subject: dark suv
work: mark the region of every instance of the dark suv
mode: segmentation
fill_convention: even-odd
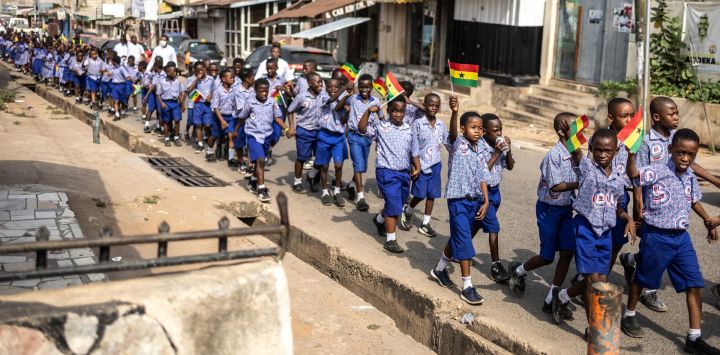
[[[281,47],[281,58],[288,62],[290,68],[295,70],[295,76],[298,77],[302,75],[302,69],[304,61],[312,59],[317,62],[317,71],[324,80],[330,78],[332,71],[338,67],[338,63],[330,52],[310,47],[302,47],[286,45]],[[271,46],[267,45],[258,48],[247,57],[245,67],[250,68],[256,71],[263,60],[270,58]]]
[[[217,64],[221,67],[223,67],[227,64],[223,53],[215,42],[209,42],[201,40],[185,40],[178,46],[177,55],[177,64],[181,72],[187,71],[195,62],[199,60]]]

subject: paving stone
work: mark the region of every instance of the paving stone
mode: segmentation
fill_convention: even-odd
[[[70,256],[74,259],[79,258],[86,257],[90,257],[94,256],[94,255],[91,249],[87,248],[75,248],[73,249],[69,249]]]
[[[2,281],[4,282],[0,282],[0,286],[7,286],[11,284],[11,282],[9,281]]]
[[[0,263],[10,263],[25,262],[27,258],[24,256],[6,255],[4,256],[0,256]]]
[[[63,238],[61,236],[57,235],[52,235],[52,233],[49,237],[49,240],[52,241],[56,241],[63,240]]]
[[[9,190],[0,190],[0,200],[7,199],[9,194]]]
[[[5,243],[6,244],[12,244],[25,243],[29,243],[36,242],[36,238],[34,237],[19,237]]]
[[[29,198],[25,200],[27,201],[26,209],[36,209],[38,206],[38,202],[36,198],[34,196],[33,198]]]
[[[49,251],[47,255],[48,259],[69,259],[70,257],[69,253],[66,249],[62,249],[60,250],[55,250]]]
[[[61,216],[62,217],[75,217],[75,216],[74,212],[70,209],[68,208],[64,208],[62,213]]]
[[[83,285],[81,280],[78,276],[77,278],[63,279],[43,282],[39,284],[39,288],[42,289],[63,288],[75,285]]]
[[[78,224],[76,223],[70,223],[69,225],[73,234],[75,238],[84,238],[84,236]]]
[[[23,199],[4,199],[0,200],[0,210],[22,210],[26,209],[26,199],[22,198]]]
[[[58,201],[61,199],[60,198],[57,193],[53,192],[49,192],[51,193],[43,193],[38,195],[37,198],[38,201]]]
[[[63,268],[68,267],[72,267],[73,265],[72,261],[68,259],[65,259],[61,260],[57,260],[57,263],[59,267]]]
[[[14,194],[10,193],[8,196],[8,199],[21,199],[25,200],[28,199],[32,199],[36,198],[36,195],[34,194],[29,194],[25,193],[21,194]]]
[[[70,223],[76,223],[77,221],[72,217],[61,217],[56,219],[59,226],[62,225],[69,226]]]
[[[35,213],[35,217],[39,219],[48,218],[56,218],[57,216],[56,212],[54,211],[48,211],[42,212],[38,211],[36,212]]]
[[[27,262],[8,263],[3,265],[4,270],[8,272],[34,270],[35,268],[35,262],[33,261],[25,261]]]
[[[67,202],[68,200],[68,198],[65,192],[59,192],[58,195],[60,197],[60,201]]]
[[[12,281],[12,286],[17,287],[33,287],[38,285],[41,281],[40,279],[27,279],[25,280],[20,280]]]
[[[51,209],[58,208],[58,204],[57,201],[38,201],[37,206],[36,208],[47,209]]]
[[[1,211],[0,209],[0,221],[6,221],[10,220],[10,211]]]
[[[24,236],[28,233],[27,230],[23,229],[8,229],[4,230],[0,229],[0,236],[9,237],[19,237]]]
[[[35,229],[39,228],[43,226],[47,227],[49,229],[58,229],[55,219],[33,219],[35,220],[16,221],[12,221],[4,223],[5,228],[10,229],[24,229],[26,230],[31,229]]]
[[[9,211],[11,216],[22,216],[27,215],[34,216],[35,211],[33,210],[35,209],[25,209],[21,210],[15,210]]]
[[[81,258],[77,258],[73,259],[76,265],[81,266],[88,265],[92,265],[96,264],[95,260],[91,257],[85,257]]]
[[[17,215],[15,216],[11,216],[11,220],[14,221],[31,220],[35,218],[34,215]]]
[[[105,280],[105,274],[101,273],[93,273],[91,274],[87,274],[88,279],[92,282],[96,282],[100,281]]]

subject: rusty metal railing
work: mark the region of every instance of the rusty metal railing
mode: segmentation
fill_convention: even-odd
[[[239,228],[229,228],[230,221],[226,216],[219,220],[217,230],[170,233],[170,225],[166,222],[161,223],[156,234],[130,236],[121,238],[114,237],[112,228],[103,228],[99,239],[81,239],[49,241],[49,231],[44,226],[38,230],[36,242],[22,243],[0,246],[0,255],[19,253],[34,252],[36,256],[36,266],[34,270],[0,273],[0,282],[78,274],[112,272],[172,266],[197,263],[255,258],[272,256],[281,261],[287,250],[290,229],[288,212],[287,197],[282,192],[276,197],[280,215],[280,225]],[[53,268],[47,268],[48,251],[74,248],[99,248],[98,264]],[[204,239],[218,239],[218,252],[214,253],[171,257],[167,257],[168,243]],[[114,262],[110,261],[111,247],[138,244],[152,244],[157,243],[157,258]],[[228,251],[228,238],[246,236],[259,236],[262,235],[277,235],[281,237],[277,246],[234,251]]]

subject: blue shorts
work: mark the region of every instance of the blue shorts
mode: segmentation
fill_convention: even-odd
[[[332,158],[336,166],[341,166],[348,157],[348,152],[345,135],[344,133],[330,131],[322,129],[318,134],[318,138],[315,162],[316,165],[321,166],[325,166],[329,164],[331,158]]]
[[[612,250],[612,242],[611,233],[609,229],[604,232],[598,237],[594,232],[592,226],[585,216],[578,214],[573,218],[575,230],[575,251],[576,267],[578,272],[585,275],[595,273],[604,275],[608,275]]]
[[[228,115],[223,114],[222,116],[225,121],[228,125],[223,130],[222,127],[218,119],[218,124],[219,124],[223,134],[224,135],[234,134],[235,127],[236,123],[236,119],[231,115],[232,114]]]
[[[196,126],[201,126],[210,127],[214,118],[214,113],[209,103],[195,103],[193,108],[188,111],[192,111],[192,124]]]
[[[548,204],[541,201],[537,201],[536,206],[536,217],[540,240],[540,251],[539,255],[545,260],[551,262],[554,260],[556,252],[561,251],[575,251],[575,231],[573,225],[573,210],[571,205],[563,206],[557,206]]]
[[[611,228],[612,244],[614,249],[618,249],[627,243],[628,243],[628,239],[625,235],[625,228],[627,223],[618,217],[616,220],[616,223],[615,227]],[[621,204],[621,206],[626,212],[628,206],[630,197],[629,193],[626,190],[624,193],[624,200]]]
[[[281,126],[275,122],[273,118],[273,123],[272,128],[273,126],[273,131],[270,137],[269,138],[271,142],[269,143],[274,146],[280,139],[283,134],[283,130]],[[283,120],[285,123],[285,118],[283,115]]]
[[[350,131],[348,134],[348,140],[351,160],[352,160],[354,173],[365,173],[367,170],[367,165],[370,147],[372,142],[369,138],[354,131]]]
[[[267,137],[262,144],[257,141],[253,136],[247,135],[247,144],[249,152],[249,158],[252,163],[260,159],[264,159],[269,151],[270,147],[270,141]]]
[[[376,168],[376,179],[378,187],[383,195],[384,201],[384,215],[392,217],[398,216],[402,213],[404,203],[406,202],[409,195],[410,183],[410,174],[406,171],[399,171],[382,168]]]
[[[86,79],[85,80],[85,75],[80,76],[73,74],[72,75],[72,81],[74,85],[82,89],[86,88],[85,87],[85,83]]]
[[[156,95],[154,91],[148,93],[146,89],[143,89],[143,97],[147,97],[147,112],[151,114],[157,110],[158,106]]]
[[[235,149],[239,149],[244,148],[247,144],[247,137],[245,133],[245,127],[243,123],[238,129],[237,135],[233,138],[234,147]]]
[[[441,177],[442,163],[437,163],[431,167],[431,172],[428,174],[422,173],[412,183],[411,195],[415,198],[426,199],[435,199],[441,197]]]
[[[125,100],[125,83],[111,83],[111,93],[112,99],[118,102],[124,102]]]
[[[187,126],[194,125],[194,109],[192,108],[186,108],[186,113],[187,117],[186,124]]]
[[[646,223],[642,226],[643,235],[639,246],[640,252],[635,256],[637,265],[635,279],[640,286],[647,289],[657,289],[661,287],[663,272],[666,270],[676,292],[683,292],[689,288],[704,288],[704,280],[698,262],[696,253],[687,230],[670,230],[657,228]]]
[[[499,209],[501,202],[501,198],[500,187],[501,186],[497,185],[493,187],[488,187],[488,195],[489,203],[487,211],[484,219],[480,221],[479,220],[475,227],[479,229],[473,229],[473,236],[481,227],[484,233],[500,233],[500,226],[499,221],[497,217],[497,210]]]
[[[87,77],[86,80],[86,85],[87,91],[92,92],[98,92],[100,88],[100,83],[101,83],[99,79],[97,80]]]
[[[453,258],[459,260],[468,260],[473,258],[476,254],[472,241],[474,235],[473,230],[477,230],[474,226],[478,223],[475,219],[477,212],[482,205],[483,199],[478,199],[457,198],[447,200],[450,219],[450,235],[449,244],[451,248]]]
[[[318,136],[318,130],[308,130],[304,128],[298,126],[296,129],[295,139],[296,141],[296,149],[297,155],[296,159],[303,162],[310,160],[315,154],[317,148]]]
[[[124,89],[125,87],[125,100],[126,100],[134,94],[134,90],[133,83],[130,81],[126,81],[125,84]]]
[[[161,118],[164,123],[169,123],[173,121],[178,122],[182,120],[182,112],[180,104],[177,100],[164,100],[164,102],[167,107],[164,109],[161,108]]]

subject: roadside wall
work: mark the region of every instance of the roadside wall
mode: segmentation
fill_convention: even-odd
[[[282,265],[271,260],[220,267],[211,267],[203,270],[54,290],[24,293],[0,297],[0,355],[63,354],[292,354],[293,350],[288,287]]]

